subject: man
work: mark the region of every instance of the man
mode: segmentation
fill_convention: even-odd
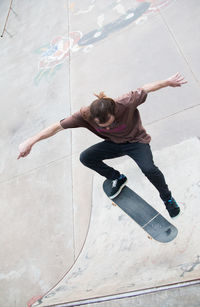
[[[179,73],[177,74],[163,81],[159,81],[147,84],[140,88],[114,100],[105,96],[103,92],[100,93],[90,106],[83,108],[79,111],[42,131],[36,135],[27,140],[19,146],[20,153],[18,158],[25,157],[30,153],[32,147],[36,142],[49,137],[64,129],[82,127],[84,127],[105,140],[92,146],[81,153],[80,158],[81,162],[86,166],[99,173],[99,174],[112,181],[112,190],[109,197],[112,199],[118,195],[127,182],[126,176],[103,162],[106,159],[110,159],[126,155],[132,158],[138,165],[144,174],[155,187],[158,191],[171,217],[179,215],[180,209],[174,198],[173,198],[162,173],[154,163],[150,146],[149,144],[151,139],[142,125],[138,108],[139,105],[145,102],[148,93],[158,90],[165,87],[179,87],[183,84],[187,83]]]

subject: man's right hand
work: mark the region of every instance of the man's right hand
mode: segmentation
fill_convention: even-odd
[[[34,136],[28,139],[24,142],[19,145],[19,149],[20,153],[17,159],[23,158],[27,156],[30,152],[33,145],[39,141],[45,139],[54,135],[58,132],[65,129],[61,126],[60,122],[58,122],[46,128]]]
[[[19,151],[20,153],[17,159],[23,158],[27,156],[30,152],[33,145],[30,141],[31,140],[26,140],[26,141],[20,144],[19,147]]]

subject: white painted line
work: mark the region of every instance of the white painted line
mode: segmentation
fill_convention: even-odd
[[[143,226],[141,227],[144,228],[146,226],[152,221],[159,215],[161,214],[159,213],[156,215]]]

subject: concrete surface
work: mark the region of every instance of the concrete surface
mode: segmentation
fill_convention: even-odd
[[[99,1],[95,0],[57,1],[49,0],[44,2],[38,1],[13,0],[12,7],[1,43],[1,80],[0,84],[1,98],[0,112],[1,116],[1,130],[0,147],[1,151],[0,172],[0,213],[3,218],[0,226],[1,236],[0,243],[3,247],[0,252],[1,269],[0,278],[0,305],[5,307],[26,306],[26,302],[32,297],[44,294],[57,283],[70,268],[81,251],[87,236],[91,213],[93,173],[80,164],[79,155],[81,151],[100,139],[83,129],[76,129],[64,132],[35,146],[30,156],[25,159],[17,161],[17,146],[25,139],[51,124],[67,116],[84,105],[88,105],[94,99],[93,92],[104,90],[108,96],[115,97],[146,83],[167,77],[179,71],[185,76],[189,83],[180,89],[166,89],[150,94],[147,101],[140,109],[144,125],[152,136],[152,150],[160,152],[166,148],[171,148],[194,137],[200,137],[199,126],[199,100],[200,96],[199,83],[199,17],[200,10],[196,0],[175,0],[137,1],[123,0]],[[174,173],[174,166],[169,166],[167,156],[161,166],[169,170],[169,176],[174,180],[173,185],[177,194],[182,195],[183,191]],[[0,6],[0,28],[3,28],[10,4],[9,0],[2,0]],[[190,227],[184,217],[182,226],[190,231]],[[189,191],[191,196],[198,192],[193,186]],[[118,163],[126,165],[126,159],[122,158]],[[156,192],[148,185],[148,194]],[[131,183],[140,174],[136,172],[134,178],[130,178]],[[189,248],[186,259],[193,250]],[[191,258],[190,263],[195,263],[196,259]]]
[[[0,85],[1,99],[0,112],[1,116],[0,149],[1,154],[0,167],[0,209],[1,221],[0,230],[1,234],[0,241],[1,248],[0,253],[1,268],[0,277],[0,306],[8,307],[19,306],[26,306],[29,299],[36,293],[43,293],[55,284],[64,274],[66,269],[70,268],[75,259],[74,250],[74,215],[72,203],[72,171],[70,142],[71,137],[69,132],[50,140],[46,140],[34,148],[30,156],[23,160],[17,160],[18,152],[18,145],[24,140],[49,125],[63,118],[66,114],[70,114],[69,95],[69,58],[57,60],[62,67],[56,76],[55,64],[51,66],[53,55],[53,45],[49,44],[59,33],[68,33],[68,26],[65,1],[60,1],[58,5],[55,1],[48,1],[48,5],[33,1],[13,1],[13,9],[16,13],[11,12],[7,24],[7,29],[10,35],[6,31],[0,41],[1,47],[1,80]],[[10,2],[3,0],[1,4],[1,8],[9,6]],[[55,18],[56,11],[59,18]],[[5,14],[1,9],[0,14]]]
[[[192,286],[164,291],[143,295],[137,297],[115,300],[111,301],[102,303],[87,304],[83,306],[90,307],[122,307],[139,306],[141,307],[146,306],[153,307],[157,306],[162,307],[186,307],[190,306],[195,307],[199,307],[200,297],[200,285],[195,285],[197,286]]]
[[[200,275],[200,249],[198,244],[200,207],[197,205],[200,199],[200,181],[199,177],[200,161],[200,141],[195,138],[154,153],[155,162],[163,171],[170,188],[182,211],[181,215],[171,222],[178,228],[178,236],[172,241],[168,243],[161,243],[149,238],[147,233],[135,223],[118,207],[113,206],[101,189],[95,189],[102,186],[103,180],[99,175],[94,175],[93,190],[92,213],[88,236],[82,252],[74,266],[62,281],[39,302],[32,305],[33,307],[40,306],[51,306],[55,304],[61,304],[96,298],[155,287],[198,279]],[[127,157],[125,161],[118,165],[118,169],[127,176],[129,181],[128,186],[132,188],[160,212],[165,217],[170,220],[168,213],[157,192],[131,159]],[[184,227],[189,222],[190,227]],[[176,164],[176,171],[173,169]]]

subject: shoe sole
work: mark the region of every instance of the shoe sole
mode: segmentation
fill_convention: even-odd
[[[126,184],[128,180],[127,179],[117,192],[113,195],[108,198],[113,199],[119,195]]]

